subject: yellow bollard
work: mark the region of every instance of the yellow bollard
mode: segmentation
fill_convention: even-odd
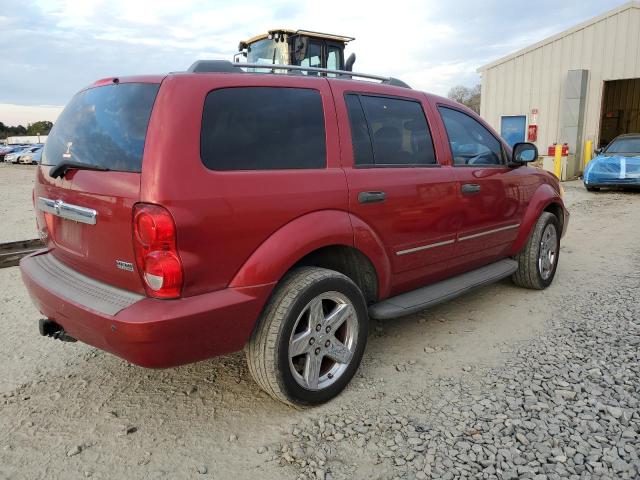
[[[584,162],[583,171],[587,166],[590,161],[591,161],[592,157],[593,148],[593,144],[592,140],[588,140],[585,144],[584,157]]]
[[[554,169],[554,173],[559,180],[561,178],[562,160],[562,144],[558,143],[555,147]]]

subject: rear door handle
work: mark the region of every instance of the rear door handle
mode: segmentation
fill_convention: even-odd
[[[471,194],[480,192],[481,188],[481,186],[477,184],[463,184],[461,188],[461,192],[464,194]]]
[[[381,191],[370,191],[368,192],[360,192],[358,195],[358,202],[362,204],[369,203],[375,203],[384,201],[386,198],[386,193]]]

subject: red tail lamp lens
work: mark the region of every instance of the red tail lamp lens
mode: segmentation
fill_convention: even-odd
[[[154,208],[142,210],[136,215],[136,230],[139,242],[145,246],[159,245],[164,242],[167,243],[175,242],[175,226],[172,217],[166,210],[162,209],[159,211]],[[162,207],[152,206],[153,207],[161,208]]]
[[[162,292],[166,295],[179,296],[182,279],[182,268],[179,260],[173,253],[166,251],[153,251],[145,257],[145,263],[144,278],[149,288],[156,292]]]
[[[137,215],[136,220],[136,232],[138,240],[142,245],[147,247],[153,244],[156,237],[156,226],[154,221],[153,216],[146,212],[142,211]]]
[[[175,224],[171,215],[165,208],[150,204],[137,204],[134,210],[134,243],[137,265],[145,286],[148,295],[157,298],[176,298],[180,296],[183,280],[182,265],[176,247],[176,233]]]

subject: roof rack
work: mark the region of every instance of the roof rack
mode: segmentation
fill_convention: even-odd
[[[247,68],[254,68],[264,70],[264,72],[250,72],[253,73],[276,73],[278,70],[314,72],[328,74],[335,74],[342,78],[350,79],[354,77],[377,80],[384,84],[406,88],[411,88],[408,84],[396,78],[375,75],[342,70],[338,70],[294,65],[277,64],[249,63],[232,62],[225,60],[199,60],[192,64],[187,71],[193,73],[232,73],[237,72],[236,68],[240,69]]]

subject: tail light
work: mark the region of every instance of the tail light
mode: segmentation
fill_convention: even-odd
[[[133,221],[134,225],[134,246],[137,265],[148,295],[152,297],[166,299],[180,297],[183,280],[182,265],[176,247],[176,230],[174,221],[170,213],[162,207],[150,204],[137,204],[134,209]]]

